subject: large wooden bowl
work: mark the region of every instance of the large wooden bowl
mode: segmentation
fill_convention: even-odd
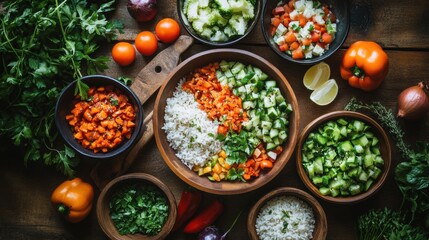
[[[259,238],[257,234],[255,226],[256,224],[256,220],[261,209],[267,202],[276,197],[283,196],[294,196],[308,204],[309,204],[313,211],[315,218],[315,226],[313,232],[313,239],[321,240],[325,239],[328,231],[327,217],[322,207],[319,203],[314,197],[307,193],[299,189],[288,187],[281,187],[270,192],[257,201],[253,206],[249,212],[247,223],[247,228],[250,239],[254,240],[258,240]]]
[[[243,50],[233,49],[215,49],[202,52],[194,55],[184,61],[179,65],[170,74],[166,82],[161,88],[157,96],[154,108],[153,122],[154,126],[154,133],[157,146],[165,162],[176,175],[188,184],[198,189],[209,193],[226,195],[238,194],[248,192],[256,189],[264,185],[274,178],[284,167],[293,153],[297,140],[299,128],[299,112],[297,100],[293,91],[290,85],[283,74],[279,70],[266,60],[252,53]],[[223,60],[231,61],[239,61],[245,64],[251,64],[259,68],[267,74],[272,79],[276,80],[278,85],[286,99],[288,103],[292,104],[293,111],[290,117],[288,140],[283,146],[284,151],[279,155],[272,169],[253,180],[246,182],[230,182],[226,181],[220,182],[212,182],[205,176],[199,176],[185,165],[181,161],[176,155],[174,150],[170,146],[166,138],[166,134],[162,127],[164,123],[166,100],[171,97],[179,81],[195,69],[210,63]]]
[[[383,128],[374,120],[368,116],[361,113],[349,111],[337,111],[328,113],[317,118],[308,124],[303,130],[299,138],[297,149],[297,169],[300,177],[307,188],[317,197],[331,203],[348,204],[356,203],[367,199],[375,194],[383,185],[389,173],[391,166],[391,148],[389,140]],[[381,174],[370,188],[366,191],[353,196],[341,197],[335,197],[322,195],[316,186],[312,183],[305,170],[302,164],[302,151],[303,145],[309,134],[318,128],[322,124],[330,120],[334,120],[339,118],[355,119],[363,121],[371,127],[373,132],[377,137],[379,139],[381,155],[384,160],[384,164]]]
[[[148,240],[163,239],[167,237],[171,231],[176,220],[177,212],[177,206],[175,198],[171,191],[162,181],[151,175],[143,173],[131,173],[116,178],[109,182],[103,189],[97,201],[96,211],[99,224],[104,233],[111,239],[122,240]],[[161,190],[169,205],[169,215],[161,231],[156,236],[150,236],[142,234],[135,234],[121,235],[117,230],[110,216],[110,209],[109,205],[110,199],[115,190],[128,184],[132,184],[137,182],[152,185]]]

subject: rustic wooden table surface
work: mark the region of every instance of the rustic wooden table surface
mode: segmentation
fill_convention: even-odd
[[[375,0],[352,0],[351,5],[351,27],[347,40],[340,50],[325,61],[331,66],[331,78],[338,80],[339,92],[335,101],[327,106],[318,106],[309,100],[310,92],[302,85],[302,77],[309,66],[302,66],[285,61],[275,54],[265,43],[260,25],[256,26],[250,35],[232,47],[251,51],[267,59],[283,72],[290,83],[299,101],[301,120],[300,125],[301,129],[313,119],[325,113],[342,109],[352,96],[366,102],[379,101],[396,112],[397,97],[402,90],[423,80],[429,80],[428,66],[429,62],[429,1],[423,0],[413,1],[393,0],[389,1]],[[2,153],[0,173],[0,239],[103,239],[107,238],[99,227],[94,209],[88,218],[77,224],[71,224],[64,221],[55,213],[50,204],[50,193],[65,177],[51,168],[35,164],[24,166],[21,154],[12,147],[8,152]],[[383,46],[390,58],[390,69],[386,79],[376,91],[368,93],[349,87],[347,83],[341,80],[339,73],[339,65],[346,48],[358,40],[373,40]],[[357,239],[356,221],[358,216],[370,209],[386,207],[397,209],[401,206],[402,197],[396,185],[392,174],[390,174],[385,185],[373,198],[359,204],[343,206],[320,201],[327,215],[328,221],[328,239]],[[296,187],[307,191],[296,172],[295,155],[275,179],[265,186],[253,192],[234,196],[215,196],[223,199],[226,205],[226,209],[216,224],[224,229],[229,225],[240,209],[245,209],[237,225],[229,235],[229,239],[248,239],[246,224],[248,210],[257,200],[272,189],[285,186]],[[142,172],[151,174],[161,179],[170,187],[178,201],[182,191],[188,186],[174,174],[163,161],[153,138],[142,151],[128,172]],[[125,32],[119,36],[119,40],[133,41],[137,33],[143,30],[154,31],[155,22],[167,16],[177,19],[176,1],[158,0],[158,13],[155,19],[147,24],[137,24],[128,14],[125,0],[120,0],[116,6],[116,10],[109,18],[121,20],[125,26]],[[151,59],[138,56],[137,61],[129,67],[118,67],[113,61],[109,65],[109,69],[102,73],[113,77],[126,76],[133,78]],[[429,128],[428,117],[425,121],[414,123],[400,121],[406,132],[407,142],[412,143],[417,140],[428,140]],[[91,183],[90,170],[95,164],[90,161],[84,161],[78,168],[78,176]],[[182,59],[211,48],[196,42],[182,55]],[[109,56],[113,42],[102,46],[98,54]],[[402,160],[393,144],[393,167]],[[154,98],[151,98],[144,106],[145,110],[152,110]],[[186,239],[186,237],[178,234],[169,236],[172,239]],[[96,200],[100,191],[96,189]],[[161,50],[169,45],[161,45]],[[182,29],[182,35],[187,33]]]

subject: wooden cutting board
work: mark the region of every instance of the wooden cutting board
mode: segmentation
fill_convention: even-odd
[[[193,42],[193,37],[182,35],[170,46],[159,53],[140,71],[134,80],[130,88],[136,93],[142,105],[156,92],[165,81],[170,73],[177,65],[180,59],[180,55],[190,47]],[[143,135],[132,149],[118,157],[104,161],[100,161],[92,168],[90,175],[94,182],[100,190],[111,180],[123,174],[131,165],[139,154],[140,150],[146,145],[153,136],[152,113],[151,111],[144,120],[143,125]]]

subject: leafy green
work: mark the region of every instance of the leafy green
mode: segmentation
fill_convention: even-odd
[[[120,22],[108,22],[104,14],[113,9],[114,0],[108,1],[102,4],[90,4],[83,0],[55,1],[43,0],[39,1],[21,0],[3,2],[0,13],[0,59],[1,63],[0,76],[0,137],[8,139],[23,150],[25,164],[29,161],[42,161],[47,165],[52,165],[70,177],[74,174],[73,169],[79,162],[75,154],[71,149],[60,144],[54,122],[54,108],[57,99],[62,89],[73,80],[77,80],[76,94],[86,97],[88,86],[80,80],[84,67],[87,74],[93,74],[100,70],[107,68],[108,57],[103,56],[94,58],[90,56],[99,48],[99,42],[114,39],[118,30],[122,28]]]
[[[168,217],[169,212],[169,208],[167,200],[161,191],[153,185],[137,184],[129,184],[117,189],[112,195],[109,203],[111,219],[121,235],[129,234],[142,233],[148,235],[155,235],[160,232]]]
[[[409,157],[410,161],[405,161],[398,164],[395,169],[395,178],[401,191],[405,197],[411,204],[411,209],[412,213],[422,213],[426,215],[426,226],[429,226],[429,143],[418,143],[416,150],[411,153]]]
[[[429,142],[417,143],[416,149],[412,149],[404,140],[404,133],[392,110],[388,109],[378,102],[374,102],[369,104],[363,103],[353,98],[349,102],[344,109],[353,111],[362,110],[366,110],[375,115],[380,122],[382,126],[386,128],[392,137],[402,157],[405,161],[398,164],[395,169],[395,179],[401,192],[405,200],[411,204],[412,221],[414,220],[416,213],[424,215],[425,221],[425,226],[429,228]]]
[[[417,226],[410,225],[407,221],[405,216],[399,212],[393,211],[389,209],[385,208],[383,209],[375,210],[371,210],[367,213],[360,216],[359,215],[358,222],[359,240],[385,240],[427,240],[427,235],[423,229]]]
[[[252,133],[247,132],[243,130],[238,133],[233,132],[235,131],[229,131],[224,141],[223,149],[225,150],[227,156],[226,160],[228,164],[232,165],[233,164],[245,163],[255,147],[247,140]]]

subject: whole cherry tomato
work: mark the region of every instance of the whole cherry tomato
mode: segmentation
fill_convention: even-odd
[[[180,33],[180,27],[177,21],[171,18],[164,18],[157,23],[155,31],[157,36],[160,41],[167,43],[171,43],[173,42],[179,37]]]
[[[134,62],[136,55],[135,49],[132,44],[131,44],[127,42],[120,42],[116,44],[115,44],[113,48],[112,49],[112,57],[114,61],[118,64],[122,66],[126,66],[129,65]]]
[[[148,31],[142,31],[136,36],[135,41],[135,46],[138,52],[145,56],[149,56],[153,54],[157,51],[158,47],[158,42],[156,36],[152,32]]]

